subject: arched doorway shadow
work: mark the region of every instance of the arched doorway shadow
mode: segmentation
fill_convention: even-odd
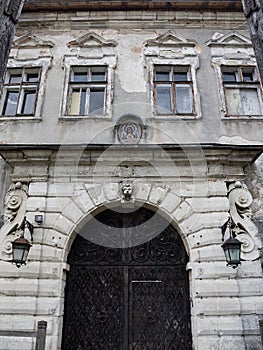
[[[97,215],[80,231],[72,245],[68,258],[70,270],[67,276],[62,346],[62,350],[188,350],[192,348],[190,321],[190,312],[188,278],[186,270],[188,259],[182,240],[174,228],[159,215],[148,209],[142,207],[136,210],[123,210],[123,208],[106,209]]]

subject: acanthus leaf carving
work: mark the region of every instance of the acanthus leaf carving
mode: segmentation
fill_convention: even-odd
[[[19,182],[11,185],[7,192],[5,200],[4,223],[0,231],[0,247],[1,245],[0,256],[2,260],[11,259],[12,249],[11,242],[17,238],[21,235],[24,223],[24,219],[26,214],[26,209],[28,194],[28,186]]]
[[[229,193],[228,195],[230,207],[230,216],[234,225],[233,231],[237,238],[239,240],[243,243],[241,247],[241,258],[244,260],[254,260],[259,258],[260,241],[257,236],[258,232],[257,228],[251,219],[252,215],[251,205],[253,200],[251,193],[248,190],[246,185],[241,183],[240,181],[237,181],[229,186]]]

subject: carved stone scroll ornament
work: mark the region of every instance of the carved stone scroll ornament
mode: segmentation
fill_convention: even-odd
[[[233,229],[234,234],[238,237],[236,238],[243,243],[241,247],[241,258],[244,260],[254,260],[259,258],[259,250],[261,246],[260,240],[257,236],[258,232],[257,228],[251,219],[252,214],[251,205],[253,200],[252,196],[248,190],[246,185],[238,181],[229,186],[229,192],[228,196],[230,205],[230,214],[232,221],[235,226]]]
[[[11,185],[6,195],[5,200],[4,223],[0,231],[0,259],[5,260],[10,260],[12,257],[12,246],[11,242],[16,238],[20,237],[22,230],[23,225],[26,212],[26,207],[28,195],[28,189],[27,185],[18,182]]]

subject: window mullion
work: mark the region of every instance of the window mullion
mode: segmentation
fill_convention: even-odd
[[[172,100],[173,114],[177,114],[176,98],[176,84],[177,83],[173,82],[171,87],[172,91],[170,92],[172,92],[171,96]]]

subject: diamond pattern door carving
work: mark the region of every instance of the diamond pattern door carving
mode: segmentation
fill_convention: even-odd
[[[62,349],[65,350],[191,350],[191,340],[188,282],[185,266],[187,261],[187,257],[182,241],[172,226],[168,225],[159,235],[148,242],[135,247],[121,249],[115,248],[109,248],[95,244],[80,236],[75,239],[68,260],[71,267],[67,277]],[[125,221],[124,214],[107,210],[100,214],[99,219],[106,223],[108,218],[112,221],[112,215],[118,216],[116,221],[120,227]],[[140,209],[140,213],[146,222],[151,212],[145,209]],[[160,218],[156,217],[159,223]],[[136,222],[135,217],[132,222]]]

